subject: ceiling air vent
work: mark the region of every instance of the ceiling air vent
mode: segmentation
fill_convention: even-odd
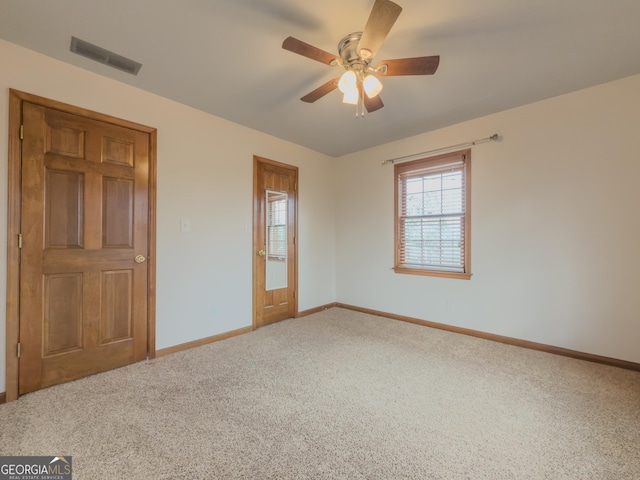
[[[75,37],[72,36],[70,50],[73,52],[109,66],[134,75],[137,75],[142,65],[139,63],[110,51]]]

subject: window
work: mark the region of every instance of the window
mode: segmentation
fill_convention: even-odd
[[[466,150],[395,165],[394,169],[396,206],[395,211],[395,272],[402,273],[469,279],[471,275],[470,270],[470,150]]]

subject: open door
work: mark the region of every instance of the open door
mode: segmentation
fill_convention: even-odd
[[[298,168],[258,157],[254,157],[254,259],[253,263],[254,289],[254,327],[260,327],[281,320],[294,317],[297,312],[297,247],[296,243],[297,223],[297,184]]]

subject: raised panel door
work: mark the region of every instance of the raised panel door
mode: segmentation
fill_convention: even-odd
[[[24,137],[22,160],[22,247],[20,271],[20,342],[21,346],[19,394],[142,360],[147,355],[147,262],[135,262],[136,256],[145,260],[148,254],[148,196],[149,136],[145,133],[26,102],[23,106]]]
[[[297,168],[255,156],[254,165],[254,285],[254,324],[258,327],[295,316],[297,308],[296,296],[297,282],[297,251],[295,243],[297,215]],[[285,226],[282,250],[287,253],[281,256],[273,254],[269,240],[270,220],[274,217],[270,211],[269,198],[286,202],[283,206],[284,220],[280,220]],[[272,271],[281,276],[281,280],[270,282],[269,267],[271,262]],[[274,228],[271,233],[277,233]],[[281,274],[278,269],[284,270]]]

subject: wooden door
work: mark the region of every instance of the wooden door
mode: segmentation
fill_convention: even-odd
[[[22,106],[23,131],[21,179],[21,228],[19,343],[19,390],[20,394],[146,359],[147,341],[149,213],[149,134],[102,121],[23,101]]]
[[[297,168],[262,158],[254,156],[254,326],[259,327],[281,320],[294,317],[297,312],[297,247],[296,243],[297,221]]]

